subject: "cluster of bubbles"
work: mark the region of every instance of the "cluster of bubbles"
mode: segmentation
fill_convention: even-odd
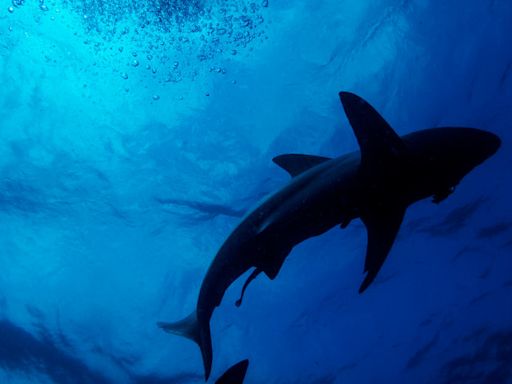
[[[25,4],[25,0],[12,0],[11,3],[12,5],[8,7],[8,11],[11,13],[13,13],[14,12],[16,8],[20,8],[21,7]],[[43,11],[48,11],[49,9],[47,5],[45,4],[45,0],[39,0],[39,9]]]
[[[135,71],[146,70],[148,74],[162,83],[178,83],[184,79],[192,80],[199,75],[201,71],[225,75],[229,70],[221,64],[227,58],[235,56],[252,49],[251,43],[266,40],[263,26],[265,9],[269,6],[268,0],[249,1],[245,0],[143,0],[48,0],[50,7],[42,0],[38,0],[41,12],[51,10],[52,20],[64,8],[79,16],[84,28],[84,43],[94,49],[97,57],[112,65],[122,79],[128,80]],[[13,12],[25,4],[25,0],[13,0],[8,12]],[[155,95],[154,100],[160,98]]]

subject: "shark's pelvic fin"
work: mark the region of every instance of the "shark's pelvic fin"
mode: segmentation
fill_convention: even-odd
[[[367,164],[372,167],[380,163],[387,158],[398,157],[404,153],[406,149],[405,143],[402,140],[380,114],[368,103],[363,99],[353,93],[345,92],[340,92],[339,96],[347,117],[352,127],[360,147],[362,164]]]
[[[207,381],[211,372],[212,360],[212,345],[209,327],[207,327],[201,331],[199,325],[196,312],[195,311],[185,318],[177,322],[172,323],[162,322],[158,322],[157,325],[165,331],[177,335],[185,337],[197,343],[201,351],[205,372],[205,381]]]
[[[387,207],[379,209],[375,209],[362,214],[361,218],[367,229],[367,235],[368,239],[364,270],[367,274],[359,289],[359,293],[364,292],[373,281],[381,268],[393,244],[402,222],[405,213],[406,207],[395,207]]]
[[[245,378],[249,363],[248,358],[239,362],[233,366],[228,369],[214,384],[242,384]]]
[[[243,286],[240,297],[235,303],[236,306],[239,307],[241,306],[244,295],[248,285],[263,271],[257,268],[253,270],[253,271],[247,279]]]
[[[331,160],[330,158],[318,156],[311,155],[297,154],[285,154],[274,157],[272,160],[273,162],[285,170],[293,177],[294,177],[306,171],[315,166],[327,161]]]
[[[286,258],[289,254],[293,248],[287,248],[279,250],[270,253],[271,257],[264,258],[261,263],[257,267],[257,269],[263,272],[270,280],[274,280],[277,276],[279,272],[283,265]]]

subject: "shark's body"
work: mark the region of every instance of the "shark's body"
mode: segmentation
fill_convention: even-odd
[[[212,359],[212,349],[209,323],[214,309],[219,306],[226,290],[234,281],[251,268],[255,268],[243,288],[261,272],[273,280],[277,275],[285,259],[294,246],[311,237],[319,235],[336,226],[344,228],[355,218],[360,218],[368,229],[368,243],[364,270],[367,274],[360,288],[363,292],[375,278],[391,248],[408,205],[432,195],[436,203],[447,197],[466,174],[497,151],[501,141],[495,134],[471,128],[436,128],[419,131],[400,137],[368,103],[354,94],[342,92],[340,98],[361,150],[334,159],[305,155],[281,155],[272,160],[293,175],[291,181],[248,214],[225,241],[209,268],[201,286],[196,311],[182,321],[175,323],[158,323],[164,330],[191,338],[199,344],[202,353],[206,380],[210,374]]]

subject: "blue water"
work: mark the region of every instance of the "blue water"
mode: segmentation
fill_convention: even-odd
[[[429,1],[425,0],[340,1],[152,0],[147,2],[124,0],[6,0],[0,8],[0,383],[201,383],[204,370],[196,344],[164,333],[155,326],[157,320],[178,320],[193,310],[204,274],[215,253],[248,208],[287,182],[290,177],[270,161],[275,155],[292,152],[336,156],[358,148],[336,94],[341,90],[353,91],[370,101],[401,135],[422,128],[451,125],[479,127],[499,134],[504,144],[498,153],[464,179],[452,196],[437,206],[426,200],[409,208],[397,242],[374,284],[361,296],[357,292],[362,276],[366,231],[358,220],[344,230],[336,228],[295,248],[274,282],[262,276],[250,285],[242,308],[233,306],[244,280],[235,282],[212,318],[214,355],[212,381],[239,359],[251,359],[246,383],[512,383],[512,185],[511,181],[512,61],[512,3],[508,0]]]

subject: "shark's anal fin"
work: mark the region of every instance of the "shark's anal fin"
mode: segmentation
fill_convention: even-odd
[[[350,92],[340,92],[339,96],[347,117],[352,127],[360,147],[362,164],[374,168],[387,159],[399,157],[406,152],[406,145],[399,136],[384,119],[370,104],[360,97]]]
[[[239,362],[228,369],[214,384],[242,384],[245,378],[249,363],[248,358]]]
[[[359,289],[359,293],[363,293],[374,280],[382,266],[394,242],[404,217],[406,207],[400,206],[390,206],[382,208],[372,209],[362,214],[361,218],[367,229],[367,234],[368,240],[364,270],[367,274]]]
[[[285,154],[274,157],[272,161],[276,164],[285,170],[293,177],[294,177],[308,170],[313,167],[318,165],[324,162],[331,160],[330,158],[318,156],[298,154]]]
[[[235,303],[236,306],[239,307],[241,306],[244,295],[248,285],[263,271],[257,268],[253,270],[253,271],[249,276],[243,286],[240,297]]]

